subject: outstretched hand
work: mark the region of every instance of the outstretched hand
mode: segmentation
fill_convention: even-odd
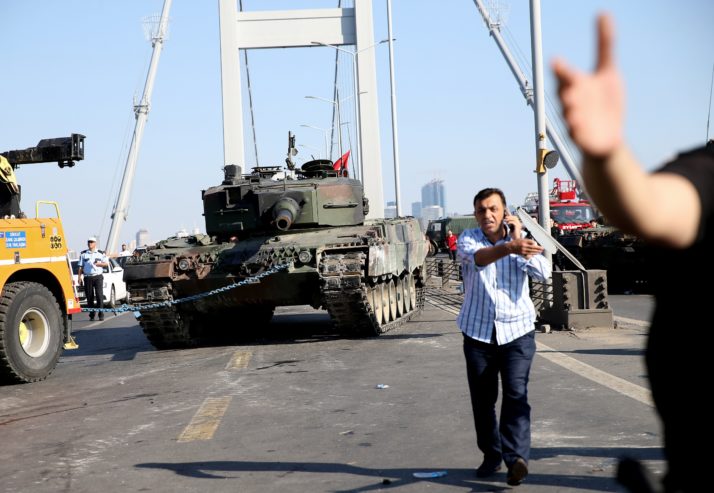
[[[595,70],[590,74],[573,69],[560,59],[556,59],[553,64],[553,70],[559,82],[559,96],[561,100],[564,116],[571,136],[576,144],[588,155],[599,158],[606,157],[615,151],[623,142],[624,87],[615,63],[613,51],[614,25],[612,18],[608,15],[600,15],[597,22],[598,34],[598,58]]]
[[[527,259],[529,259],[538,254],[543,252],[545,249],[532,239],[518,238],[507,243],[511,253],[523,256]]]

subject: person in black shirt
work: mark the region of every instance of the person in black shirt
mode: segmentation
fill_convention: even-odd
[[[708,308],[711,304],[711,288],[697,287],[711,282],[714,244],[714,142],[681,154],[654,173],[646,173],[628,149],[623,134],[624,93],[622,81],[614,60],[613,49],[614,27],[610,16],[604,15],[598,18],[598,59],[594,73],[584,73],[573,69],[561,60],[555,60],[553,68],[558,81],[563,113],[571,135],[584,157],[583,175],[589,195],[611,223],[624,231],[634,233],[657,247],[651,268],[657,272],[654,289],[656,304],[647,345],[646,362],[655,405],[662,422],[667,470],[663,483],[666,492],[710,491],[709,478],[712,463],[709,426],[713,412],[708,408],[711,368],[707,363],[711,358],[713,328]]]

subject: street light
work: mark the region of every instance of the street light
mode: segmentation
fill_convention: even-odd
[[[323,131],[325,150],[326,151],[325,156],[329,157],[328,142],[327,136],[327,132],[331,130],[333,127],[327,129],[307,124],[300,124],[301,127],[311,128],[316,130]]]
[[[341,157],[343,155],[342,138],[341,128],[342,122],[341,123],[340,103],[354,96],[351,95],[346,97],[347,98],[339,99],[339,91],[337,91],[337,100],[332,100],[316,96],[305,96],[305,98],[318,100],[330,103],[336,106],[337,119],[338,125],[338,141],[339,153]]]
[[[312,40],[311,44],[321,46],[329,47],[341,52],[344,52],[352,57],[353,76],[355,92],[357,94],[362,94],[358,90],[357,65],[357,55],[362,52],[372,48],[376,46],[390,41],[391,40],[388,38],[375,43],[358,51],[354,50],[351,51],[334,45]],[[361,119],[359,107],[359,98],[355,96],[355,123],[357,131],[356,132],[356,161],[360,169],[360,175],[363,176],[363,170],[361,148],[361,127],[360,123]],[[392,38],[391,39],[393,41],[396,39]]]

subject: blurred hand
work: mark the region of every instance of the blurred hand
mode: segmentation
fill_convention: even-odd
[[[527,259],[529,259],[535,255],[542,253],[544,249],[543,247],[533,240],[529,239],[519,238],[518,239],[514,239],[508,243],[509,248],[511,253],[517,254],[523,256]]]
[[[562,104],[563,114],[571,136],[576,144],[588,155],[599,158],[606,157],[615,151],[623,142],[624,87],[615,63],[613,51],[614,25],[612,18],[607,15],[599,15],[598,20],[598,58],[596,67],[593,73],[580,72],[568,66],[563,60],[558,59],[553,62],[553,69],[559,83],[559,94]]]

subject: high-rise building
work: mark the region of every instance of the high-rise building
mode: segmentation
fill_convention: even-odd
[[[411,205],[412,216],[416,218],[420,218],[421,216],[422,203],[420,202],[413,202]]]
[[[429,221],[439,219],[444,216],[444,209],[437,205],[430,205],[432,206],[422,207],[422,215],[420,219],[421,226],[425,229],[428,225]]]
[[[394,201],[388,201],[385,208],[384,213],[384,217],[387,218],[395,218],[397,217],[396,202]]]
[[[150,244],[149,234],[148,230],[141,228],[136,234],[136,243],[137,247],[140,246],[146,246]]]
[[[442,210],[446,210],[445,201],[445,189],[443,180],[439,179],[433,179],[421,188],[421,204],[423,209],[432,206],[438,206],[442,208]]]

